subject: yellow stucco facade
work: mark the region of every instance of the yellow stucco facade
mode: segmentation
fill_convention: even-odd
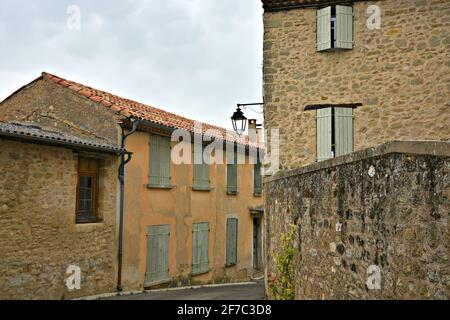
[[[125,220],[123,268],[123,280],[124,290],[139,290],[145,287],[153,287],[147,284],[144,286],[147,269],[147,257],[149,250],[147,243],[147,230],[149,226],[168,225],[170,232],[168,244],[168,259],[169,279],[161,284],[172,286],[179,286],[200,283],[215,283],[248,280],[259,271],[262,271],[262,237],[263,233],[262,218],[255,221],[250,209],[260,207],[263,202],[262,197],[254,195],[253,188],[254,165],[250,163],[248,151],[246,155],[246,164],[238,164],[238,195],[227,195],[226,188],[227,164],[210,164],[210,191],[193,191],[193,164],[175,165],[172,160],[170,164],[171,189],[148,188],[149,163],[150,159],[149,142],[150,132],[138,132],[128,138],[126,147],[128,151],[133,152],[133,160],[126,166],[125,183]],[[192,275],[193,245],[193,223],[208,222],[210,226],[208,255],[209,271],[196,276]],[[237,243],[237,264],[226,268],[226,218],[238,218]],[[259,259],[255,257],[258,265],[254,266],[254,239],[255,235],[259,244],[255,246]],[[259,222],[260,226],[254,230],[254,222]],[[172,147],[179,143],[172,141]]]

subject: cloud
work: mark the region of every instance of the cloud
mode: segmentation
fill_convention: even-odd
[[[222,126],[231,127],[229,119],[237,103],[261,101],[262,88],[262,8],[259,0],[133,0],[92,1],[84,0],[61,1],[43,0],[36,2],[25,0],[3,0],[0,15],[0,38],[2,45],[0,52],[0,99],[4,98],[18,88],[35,78],[44,70],[95,87],[192,118]],[[66,25],[67,15],[66,10],[69,5],[78,5],[81,10],[81,31],[69,30]],[[255,113],[248,111],[247,117],[256,117]]]

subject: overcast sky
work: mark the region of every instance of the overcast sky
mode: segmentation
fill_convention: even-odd
[[[128,98],[205,122],[231,128],[231,123],[229,119],[237,103],[262,101],[262,41],[263,31],[261,2],[257,0],[88,0],[1,0],[0,12],[0,101],[24,84],[36,78],[44,71]],[[77,5],[81,12],[81,30],[70,30],[66,21],[74,16],[66,12],[70,5]],[[263,118],[248,109],[245,114],[250,118]]]

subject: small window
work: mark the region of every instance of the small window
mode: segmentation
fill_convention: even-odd
[[[331,26],[331,47],[333,48],[337,48],[337,26],[336,11],[336,7],[334,6],[332,7],[331,8],[331,22],[330,20]]]
[[[149,171],[149,179],[148,188],[170,188],[171,186],[170,168],[171,154],[171,149],[170,147],[171,139],[167,137],[160,136],[154,135],[150,135],[150,142]]]
[[[99,160],[80,157],[78,161],[78,183],[77,187],[76,220],[77,223],[94,223],[100,221],[97,211],[98,182]]]
[[[238,220],[235,218],[229,218],[227,219],[226,242],[226,266],[232,266],[237,264],[237,248],[238,226]]]
[[[353,7],[337,5],[335,6],[330,6],[317,10],[317,51],[323,51],[335,49],[352,49],[354,44],[353,37]]]
[[[232,195],[236,195],[238,192],[238,173],[237,156],[237,152],[231,148],[231,150],[227,151],[227,194]]]
[[[353,108],[332,107],[319,109],[317,111],[317,160],[321,161],[340,156],[353,152],[354,148],[353,139]]]
[[[197,223],[193,224],[193,247],[192,268],[192,272],[194,275],[198,274],[207,273],[209,270],[209,236],[210,230],[209,223],[204,222],[202,223]]]

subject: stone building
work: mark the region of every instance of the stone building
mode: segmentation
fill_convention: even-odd
[[[0,104],[0,121],[11,122],[25,121],[50,127],[82,139],[87,137],[97,143],[106,143],[118,146],[124,133],[131,133],[133,119],[139,120],[136,132],[126,138],[125,149],[133,155],[125,170],[125,193],[123,255],[120,271],[122,290],[140,290],[157,286],[174,286],[191,284],[248,280],[263,270],[263,241],[261,164],[255,159],[262,147],[244,135],[239,136],[222,128],[196,122],[183,117],[49,74],[43,73],[41,77],[21,89]],[[186,162],[177,163],[173,158],[172,151],[180,147],[185,147],[182,153]],[[206,151],[211,142],[217,147],[232,146],[221,154],[214,148]],[[183,139],[170,139],[175,130]],[[203,156],[198,164],[192,161],[199,153]],[[217,161],[209,164],[204,160],[207,156]]]
[[[115,287],[117,257],[116,244],[117,188],[117,171],[119,150],[115,146],[75,137],[57,131],[53,128],[44,128],[28,123],[0,123],[0,263],[0,299],[65,299],[113,291]],[[71,277],[80,275],[79,287],[76,279]]]
[[[280,267],[275,258],[285,250],[280,234],[286,234],[294,226],[294,240],[290,245],[296,248],[292,265],[292,288],[297,299],[360,299],[449,298],[448,247],[449,190],[450,90],[449,60],[450,36],[450,2],[401,0],[368,1],[290,0],[262,0],[264,8],[264,70],[265,128],[280,130],[280,174],[265,180],[266,262],[269,274],[273,275],[268,292],[272,298],[281,297],[276,293]]]
[[[448,53],[450,46],[449,24],[450,6],[449,1],[437,1],[389,0],[381,1],[263,0],[264,9],[264,75],[265,127],[269,129],[280,128],[280,164],[283,169],[289,169],[370,147],[392,140],[450,140],[450,75],[448,71],[450,61]],[[380,29],[377,29],[376,8],[380,9]]]

